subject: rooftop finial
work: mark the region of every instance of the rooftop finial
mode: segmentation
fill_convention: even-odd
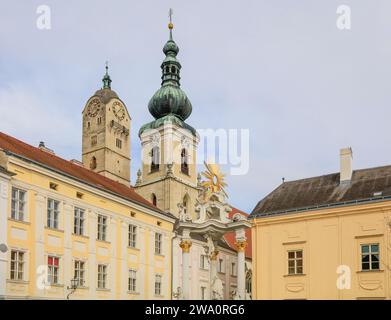
[[[170,31],[170,40],[172,40],[172,30],[174,26],[172,22],[173,9],[171,7],[169,10],[169,22],[168,27]]]
[[[102,80],[103,82],[103,89],[111,89],[111,83],[112,81],[108,73],[108,61],[106,61],[105,66],[106,72]]]

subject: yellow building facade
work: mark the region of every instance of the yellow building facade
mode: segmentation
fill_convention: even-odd
[[[341,152],[341,172],[334,174],[284,183],[258,203],[251,215],[253,225],[252,232],[253,280],[253,299],[391,299],[391,200],[390,189],[391,166],[352,171],[351,166],[352,151],[344,148]]]
[[[0,298],[64,299],[68,297],[72,299],[171,299],[171,240],[173,236],[174,217],[161,211],[136,194],[132,189],[84,168],[80,165],[64,160],[44,150],[27,145],[20,141],[1,133],[0,137],[1,161],[0,182],[1,186],[0,221],[1,230],[0,237]],[[76,281],[77,289],[71,290]]]

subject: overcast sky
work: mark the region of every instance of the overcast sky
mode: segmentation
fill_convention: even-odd
[[[0,5],[0,130],[35,146],[42,140],[59,155],[67,159],[81,159],[81,112],[86,101],[101,85],[105,61],[109,59],[112,87],[126,104],[132,119],[132,183],[140,163],[140,148],[137,133],[141,125],[152,120],[147,108],[148,101],[160,85],[160,65],[163,59],[162,48],[168,37],[168,8],[174,8],[174,38],[180,48],[178,58],[182,64],[182,87],[192,102],[193,112],[187,122],[196,128],[250,129],[250,171],[246,175],[227,177],[229,200],[232,205],[250,212],[258,201],[280,184],[282,177],[292,180],[339,171],[339,151],[341,147],[352,146],[354,154],[354,169],[391,164],[390,132],[391,100],[390,80],[391,68],[391,1],[345,0],[285,0],[155,1],[105,0],[64,1],[1,0]],[[37,7],[43,4],[50,5],[52,16],[52,30],[40,30],[36,28]],[[351,7],[351,30],[340,30],[336,27],[337,7],[344,4]]]

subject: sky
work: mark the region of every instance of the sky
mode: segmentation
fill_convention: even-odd
[[[391,2],[387,0],[295,0],[190,1],[76,0],[23,0],[0,1],[0,130],[35,146],[42,140],[59,155],[67,159],[81,159],[81,113],[86,102],[102,85],[105,61],[109,61],[113,88],[125,103],[132,118],[131,139],[132,183],[140,166],[141,151],[137,133],[140,127],[153,119],[147,108],[148,101],[160,86],[162,48],[168,37],[168,10],[173,7],[174,38],[180,49],[178,57],[182,65],[181,84],[193,105],[193,113],[186,122],[198,129],[248,129],[250,134],[250,166],[247,175],[227,176],[229,203],[249,213],[260,200],[280,184],[283,176],[287,181],[331,173],[339,171],[339,149],[350,146],[353,150],[353,168],[358,169],[391,164],[390,89],[391,61]],[[37,7],[47,4],[51,10],[51,30],[37,29]],[[341,30],[336,26],[339,5],[349,5],[351,12],[351,30]],[[222,169],[229,174],[229,166]]]

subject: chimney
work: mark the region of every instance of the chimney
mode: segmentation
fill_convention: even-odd
[[[346,183],[350,183],[352,176],[352,164],[353,154],[351,146],[350,148],[346,148],[340,149],[340,184]]]
[[[53,150],[46,147],[44,142],[42,140],[39,144],[38,148],[43,151],[54,155],[55,154]]]

